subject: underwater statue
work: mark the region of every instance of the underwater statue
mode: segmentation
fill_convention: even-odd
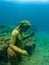
[[[29,34],[28,33],[26,34],[26,32],[28,32],[28,30],[31,28],[31,25],[29,21],[25,20],[22,21],[17,25],[17,27],[12,31],[12,33],[10,37],[9,36],[7,36],[8,34],[7,35],[5,33],[4,36],[0,37],[1,39],[0,39],[0,62],[4,61],[3,62],[10,63],[6,65],[24,65],[20,63],[23,61],[24,57],[26,57],[32,54],[32,49],[34,49],[36,44],[35,44],[36,43],[36,40],[34,38],[35,31],[32,29],[32,31],[31,32],[29,32]],[[25,41],[29,41],[29,38],[31,37],[31,39],[33,39],[33,41],[31,42],[31,40],[30,41],[28,45],[28,42]],[[30,43],[34,43],[34,44],[31,45]],[[34,42],[35,42],[35,43]],[[2,65],[2,64],[1,65]],[[5,64],[4,65],[5,65]]]
[[[12,32],[10,43],[10,45],[8,49],[8,57],[11,64],[12,65],[19,65],[20,61],[21,62],[23,54],[24,55],[26,55],[27,57],[28,53],[27,50],[24,49],[25,46],[24,41],[29,38],[29,37],[34,36],[34,32],[32,30],[30,34],[26,35],[23,33],[29,30],[27,29],[30,29],[31,25],[29,21],[25,20],[24,20],[19,23],[19,24]],[[30,52],[30,51],[29,50],[29,52]]]

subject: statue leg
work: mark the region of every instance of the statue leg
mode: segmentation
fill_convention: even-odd
[[[17,53],[10,48],[8,48],[8,57],[9,61],[11,64],[12,65],[17,65],[22,61],[21,54]]]

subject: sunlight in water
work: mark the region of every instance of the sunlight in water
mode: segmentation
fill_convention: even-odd
[[[49,0],[4,0],[7,1],[18,2],[49,2]]]

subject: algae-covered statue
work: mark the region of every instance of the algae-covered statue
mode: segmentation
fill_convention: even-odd
[[[34,33],[32,30],[30,34],[26,35],[24,35],[24,32],[28,31],[29,28],[30,30],[31,25],[29,21],[25,20],[24,20],[19,23],[19,24],[12,32],[10,43],[10,45],[8,49],[8,57],[11,63],[11,65],[18,65],[22,59],[22,55],[28,55],[28,52],[25,50],[24,49],[25,46],[24,41],[25,40],[29,37],[30,37],[35,34]]]

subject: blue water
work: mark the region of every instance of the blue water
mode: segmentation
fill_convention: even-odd
[[[31,23],[36,25],[36,27],[40,30],[49,31],[49,3],[35,3],[37,4],[33,3],[25,3],[27,4],[23,3],[19,3],[7,2],[0,2],[0,24],[16,24],[22,20],[26,19],[30,21]]]
[[[37,31],[36,38],[37,38],[36,49],[34,53],[31,58],[32,59],[28,61],[30,62],[26,61],[25,62],[24,64],[27,65],[49,65],[49,3],[44,2],[46,3],[24,3],[10,2],[6,2],[2,1],[2,3],[0,0],[0,26],[1,24],[5,25],[3,24],[12,25],[16,25],[22,20],[29,20],[31,24],[36,26]],[[4,27],[3,25],[2,27]],[[31,41],[30,43],[32,43]]]

